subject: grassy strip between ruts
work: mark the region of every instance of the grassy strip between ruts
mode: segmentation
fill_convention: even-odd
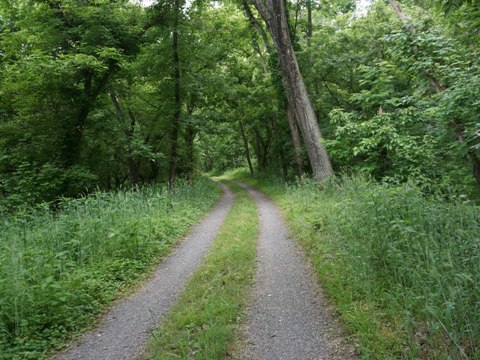
[[[449,200],[424,194],[413,184],[382,184],[362,178],[337,178],[327,183],[320,189],[314,181],[306,180],[287,185],[277,178],[263,175],[253,179],[240,171],[229,175],[258,186],[282,208],[295,235],[311,259],[322,285],[333,301],[349,330],[357,339],[363,358],[371,359],[480,359],[480,313],[479,309],[480,289],[480,241],[478,235],[480,228],[480,213],[477,205],[460,200]]]
[[[172,245],[179,239],[203,216],[219,197],[219,187],[207,179],[201,178],[192,187],[179,183],[174,194],[160,186],[147,186],[135,190],[99,193],[80,199],[66,200],[61,203],[61,211],[54,213],[47,209],[40,209],[29,214],[18,214],[0,218],[0,359],[42,359],[50,349],[61,344],[72,335],[82,330],[124,290],[147,274],[158,262],[159,258],[169,252]]]
[[[258,236],[258,218],[255,204],[243,189],[233,184],[229,184],[236,194],[236,201],[227,217],[206,258],[198,270],[189,281],[183,294],[166,319],[163,325],[153,333],[145,355],[145,359],[222,359],[227,355],[242,316],[243,308],[248,290],[253,280],[255,264],[256,245]]]

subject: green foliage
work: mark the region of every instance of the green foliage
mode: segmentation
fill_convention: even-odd
[[[74,197],[95,188],[107,189],[167,180],[172,146],[172,123],[176,110],[174,71],[172,49],[173,3],[164,2],[145,8],[124,0],[85,2],[69,0],[32,2],[1,2],[0,40],[0,203],[11,208],[40,201],[53,201],[62,196]],[[411,179],[435,192],[456,186],[458,193],[477,193],[470,157],[477,156],[477,106],[473,94],[478,91],[478,5],[468,1],[450,1],[442,3],[449,15],[433,11],[431,0],[402,4],[402,9],[412,19],[405,28],[387,3],[377,1],[365,17],[352,16],[353,1],[346,1],[312,6],[312,32],[310,36],[306,1],[289,5],[290,26],[301,68],[336,170],[342,173],[365,172],[378,178],[403,182]],[[246,142],[254,167],[291,176],[296,173],[293,146],[286,117],[286,102],[276,54],[265,45],[263,37],[246,20],[240,3],[230,2],[214,5],[201,1],[182,6],[178,25],[178,52],[180,63],[180,114],[176,158],[178,177],[186,177],[203,170],[219,173],[245,164],[246,147],[238,123],[243,124]],[[112,103],[111,95],[116,94],[118,106]]]
[[[439,177],[438,170],[434,165],[433,158],[436,141],[435,137],[427,134],[421,135],[413,131],[418,125],[421,120],[415,117],[416,109],[407,108],[394,114],[382,113],[362,121],[362,115],[335,111],[331,114],[333,124],[337,125],[335,132],[335,138],[348,139],[347,141],[333,140],[326,143],[331,150],[331,154],[341,164],[354,165],[354,171],[375,175],[381,178],[402,181],[413,179],[423,185],[431,184],[432,180]]]
[[[426,195],[412,183],[401,185],[380,184],[360,178],[345,178],[325,184],[321,190],[312,181],[303,181],[287,186],[278,181],[261,180],[261,187],[281,205],[295,233],[311,258],[321,282],[339,310],[350,331],[359,341],[360,349],[365,357],[373,359],[397,359],[428,358],[475,359],[479,357],[480,320],[478,308],[479,288],[475,285],[480,281],[479,252],[480,209],[463,198],[449,201]]]
[[[166,254],[172,245],[199,219],[218,197],[218,188],[210,181],[204,179],[197,181],[194,187],[179,184],[174,194],[159,186],[145,187],[136,190],[105,193],[99,192],[87,197],[59,202],[57,213],[52,213],[46,206],[27,212],[2,216],[0,224],[0,358],[10,359],[14,358],[37,359],[42,358],[54,347],[83,328],[113,300],[123,288],[150,270],[160,256]]]
[[[31,4],[26,1],[2,3],[1,8],[7,10],[2,16],[8,25],[0,35],[1,63],[0,104],[0,188],[9,205],[15,205],[20,201],[29,203],[46,200],[54,200],[60,196],[75,196],[88,187],[92,188],[102,183],[102,174],[95,169],[90,162],[82,158],[84,143],[82,139],[86,128],[91,128],[94,119],[88,118],[98,97],[104,91],[108,78],[120,68],[131,55],[138,51],[135,22],[135,7],[126,6],[124,1],[94,2],[81,2],[64,0],[57,2],[36,2]]]
[[[478,105],[473,93],[478,91],[479,61],[472,57],[461,43],[445,30],[440,28],[441,22],[429,13],[418,10],[410,28],[401,27],[399,22],[394,22],[394,11],[378,3],[367,16],[350,23],[343,23],[341,18],[323,32],[323,37],[313,40],[321,50],[317,50],[320,57],[314,61],[313,73],[323,81],[323,95],[317,105],[328,119],[325,132],[327,147],[337,170],[344,173],[362,172],[383,180],[398,182],[413,181],[428,191],[474,195],[478,193],[478,185],[472,173],[472,157],[478,157],[477,143]],[[317,84],[310,84],[317,91],[321,91]]]

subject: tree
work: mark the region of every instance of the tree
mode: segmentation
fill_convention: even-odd
[[[478,185],[480,186],[480,157],[477,155],[476,148],[469,147],[465,142],[465,127],[461,119],[455,116],[449,123],[453,130],[455,137],[463,146],[467,147],[467,155],[472,164],[472,173]],[[402,10],[399,3],[395,0],[389,0],[390,5],[394,10],[396,14],[412,37],[412,44],[415,40],[417,34],[415,26],[411,24],[409,19]],[[432,69],[424,66],[421,73],[428,79],[436,93],[443,93],[446,89],[446,88],[436,76],[432,73]],[[447,1],[445,5],[448,9],[457,6],[455,1]]]
[[[322,136],[318,124],[315,112],[302,76],[292,44],[290,36],[284,0],[270,0],[264,3],[260,0],[253,0],[253,4],[263,19],[276,47],[285,87],[288,99],[294,110],[305,144],[314,176],[317,181],[322,181],[328,177],[333,175],[333,171],[328,154],[322,141]]]

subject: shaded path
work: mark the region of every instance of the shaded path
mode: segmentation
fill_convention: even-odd
[[[200,224],[196,226],[188,237],[180,242],[169,257],[165,259],[147,282],[131,296],[121,301],[106,314],[100,327],[84,335],[66,351],[56,356],[57,360],[76,359],[108,360],[133,359],[140,355],[148,339],[149,332],[156,328],[171,306],[181,293],[188,278],[195,270],[208,250],[221,225],[233,203],[233,194],[227,186],[220,184],[225,192],[220,201]]]
[[[297,245],[288,239],[287,229],[279,210],[266,196],[245,184],[237,183],[246,188],[257,203],[260,216],[260,238],[257,253],[257,273],[252,295],[252,304],[248,307],[246,323],[243,330],[244,347],[237,356],[243,359],[268,360],[351,359],[355,358],[353,348],[343,344],[341,331],[322,294],[314,274]]]

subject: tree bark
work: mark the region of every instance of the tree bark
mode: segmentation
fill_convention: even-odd
[[[295,151],[295,161],[297,169],[298,174],[301,178],[304,174],[303,161],[302,154],[301,141],[293,110],[291,106],[287,104],[287,117],[289,125]]]
[[[268,53],[271,54],[273,53],[273,48],[271,43],[268,38],[268,37],[262,26],[257,20],[255,16],[253,14],[247,1],[248,0],[242,0],[242,2],[245,14],[251,25],[258,33],[261,36]]]
[[[304,175],[303,159],[302,155],[301,140],[298,130],[297,122],[293,108],[288,99],[287,100],[287,107],[286,112],[295,153],[295,160],[297,167],[297,171],[300,177]],[[252,13],[246,0],[243,0],[244,11],[252,27],[255,28],[263,40],[268,53],[273,55],[274,49],[263,28]],[[312,7],[311,0],[308,0],[307,4],[308,20],[307,34],[308,40],[312,35]],[[286,83],[283,88],[287,88]],[[262,65],[266,68],[266,64]],[[286,173],[285,168],[283,173]]]
[[[239,120],[239,123],[240,133],[242,137],[244,145],[246,158],[248,163],[249,169],[252,176],[254,175],[254,170],[252,165],[249,147],[248,140],[245,133],[243,124],[241,120]]]
[[[176,173],[177,157],[178,136],[180,124],[181,106],[180,81],[180,65],[178,39],[178,28],[180,12],[180,4],[179,0],[175,0],[175,9],[172,39],[173,62],[174,68],[174,89],[175,107],[170,138],[171,142],[171,146],[169,162],[169,175],[168,182],[170,191],[171,189],[173,191]]]
[[[403,23],[407,25],[408,23],[408,18],[403,12],[399,4],[396,0],[389,0],[389,2],[391,6],[399,18]],[[411,28],[412,30],[414,29],[412,28]],[[410,27],[409,28],[410,30]]]
[[[322,136],[318,124],[314,109],[308,94],[305,83],[300,71],[296,56],[293,49],[288,27],[288,22],[286,16],[284,0],[267,0],[266,4],[258,0],[252,0],[258,11],[264,20],[273,39],[279,56],[280,66],[284,80],[284,84],[288,99],[294,110],[305,144],[315,179],[320,182],[333,175],[333,170],[325,147],[322,143]]]

